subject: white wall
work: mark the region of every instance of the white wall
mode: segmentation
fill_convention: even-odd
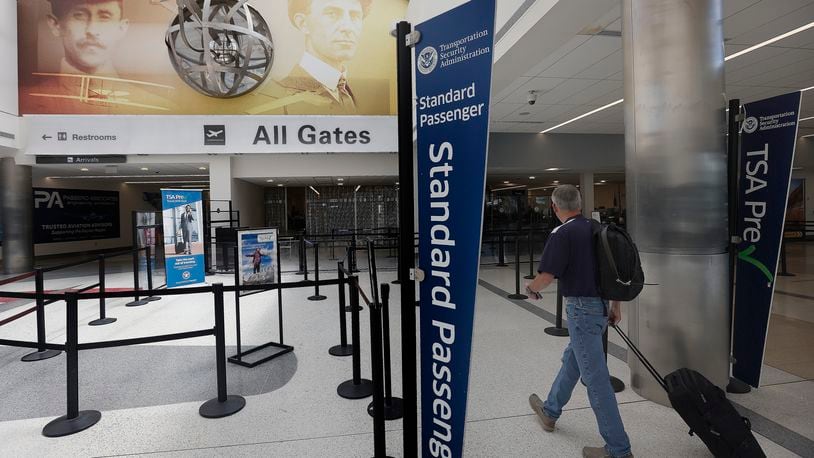
[[[246,155],[234,158],[231,165],[233,178],[256,178],[279,177],[299,178],[305,177],[368,176],[394,176],[398,174],[398,162],[397,155],[376,153],[366,154],[341,154],[284,154],[262,155]]]
[[[0,70],[0,131],[14,135],[15,139],[10,139],[0,135],[0,155],[11,153],[11,148],[17,148],[19,139],[18,106],[17,40],[17,2],[7,0],[0,2],[0,60],[3,64]]]
[[[120,237],[112,239],[42,244],[35,245],[35,256],[45,256],[61,254],[78,253],[100,250],[122,248],[128,248],[132,246],[132,211],[141,210],[152,210],[151,206],[143,200],[143,191],[158,192],[158,187],[136,186],[106,182],[94,182],[86,180],[54,180],[46,178],[34,179],[33,187],[97,190],[119,191],[120,209]]]

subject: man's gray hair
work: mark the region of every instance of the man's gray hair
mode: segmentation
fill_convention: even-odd
[[[552,200],[559,209],[567,212],[581,210],[582,206],[580,191],[574,185],[560,185],[553,191]]]

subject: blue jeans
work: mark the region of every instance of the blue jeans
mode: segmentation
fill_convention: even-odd
[[[557,420],[561,415],[563,407],[567,404],[577,383],[581,377],[586,385],[590,404],[596,417],[600,433],[606,443],[606,449],[612,457],[623,457],[631,454],[631,447],[621,419],[614,391],[611,385],[603,349],[602,336],[607,327],[608,322],[606,302],[596,297],[566,297],[565,300],[570,341],[564,353],[561,367],[543,407],[547,416]]]

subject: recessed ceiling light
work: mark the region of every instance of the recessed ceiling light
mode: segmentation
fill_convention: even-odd
[[[207,167],[202,166],[197,169],[199,170],[207,170]]]
[[[274,179],[267,179],[266,181],[269,183],[273,183],[274,181]]]
[[[149,171],[149,168],[147,167],[141,167],[140,170],[143,171]]]
[[[558,184],[561,182],[558,180],[554,180],[553,182],[554,184]]]
[[[338,182],[338,186],[344,186],[344,183],[340,182],[339,184]]]
[[[547,168],[546,171],[558,171],[562,170],[561,168],[553,167],[551,168]]]
[[[510,181],[503,181],[503,184],[510,184]]]
[[[80,170],[84,172],[90,171],[89,170],[89,169],[84,167],[83,166]]]
[[[397,182],[395,182],[396,187],[397,186],[400,184],[397,180]]]
[[[600,183],[607,183],[607,180],[600,180]]]
[[[534,176],[530,176],[529,179],[532,180],[536,179],[536,177]]]
[[[285,185],[281,184],[278,184],[278,187],[282,187]]]
[[[814,116],[812,116],[808,117],[799,119],[798,123],[799,122],[800,122],[814,119]]]
[[[344,181],[344,178],[337,178],[337,181],[340,182]]]

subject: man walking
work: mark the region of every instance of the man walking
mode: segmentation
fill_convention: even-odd
[[[544,403],[535,393],[528,397],[531,407],[541,420],[545,431],[552,432],[578,381],[582,378],[587,388],[590,404],[596,417],[600,433],[606,443],[605,447],[583,447],[583,458],[621,458],[632,457],[630,442],[624,428],[613,389],[611,385],[603,350],[602,336],[609,323],[615,324],[621,319],[621,311],[618,302],[614,302],[609,311],[607,302],[599,297],[596,260],[594,252],[592,222],[582,216],[581,199],[579,192],[573,185],[563,185],[556,188],[552,195],[553,209],[558,218],[563,224],[554,230],[548,240],[538,270],[538,275],[526,288],[533,297],[540,297],[538,293],[550,285],[556,277],[565,300],[570,341],[564,352],[561,368]]]

